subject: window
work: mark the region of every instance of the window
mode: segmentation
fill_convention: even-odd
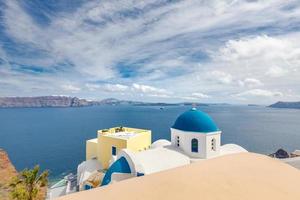
[[[90,185],[86,184],[84,187],[85,190],[88,190],[94,188]]]
[[[194,139],[191,140],[191,151],[194,152],[198,152],[198,140],[194,138]]]
[[[115,156],[116,154],[116,147],[112,146],[112,155]]]
[[[178,148],[180,145],[180,143],[179,136],[176,136],[176,144]]]
[[[144,176],[144,173],[137,172],[137,177]]]
[[[211,150],[216,151],[216,140],[213,138],[211,141]]]

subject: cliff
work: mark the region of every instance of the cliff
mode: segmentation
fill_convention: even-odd
[[[269,107],[276,108],[287,108],[300,109],[300,101],[298,102],[284,102],[278,101],[280,102],[277,102],[269,106]]]
[[[18,173],[12,163],[11,163],[9,158],[7,154],[4,150],[0,149],[0,199],[3,200],[9,200],[10,198],[9,191],[10,193],[9,185],[13,177],[17,176],[19,174]],[[36,200],[41,200],[45,199],[47,190],[47,187],[43,187],[40,192],[39,192],[37,197]]]
[[[6,152],[1,149],[0,150],[0,199],[3,200],[9,199],[9,186],[8,186],[11,180],[14,176],[17,176],[17,172],[16,170],[10,161],[8,156]]]
[[[164,103],[160,102],[156,103],[150,102],[132,101],[115,99],[116,98],[110,98],[104,99],[100,101],[90,101],[85,99],[81,99],[76,97],[60,96],[41,96],[37,97],[0,97],[0,108],[21,108],[30,107],[34,108],[51,107],[80,107],[87,106],[110,105],[122,105],[145,106],[178,106],[182,105],[189,106],[208,106],[208,104],[200,103],[193,103],[189,102],[179,103]]]
[[[58,96],[41,96],[39,97],[1,97],[0,100],[0,107],[4,108],[21,107],[74,107],[89,106],[93,104],[93,102],[88,101],[84,99],[80,99],[76,97]]]

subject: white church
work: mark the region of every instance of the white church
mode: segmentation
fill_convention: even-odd
[[[195,108],[192,108],[179,116],[171,128],[171,142],[167,140],[158,140],[151,144],[151,148],[147,150],[138,152],[133,152],[128,149],[123,149],[118,152],[116,159],[110,166],[102,180],[102,186],[115,182],[133,177],[145,175],[173,168],[190,164],[194,162],[234,153],[246,152],[248,151],[236,144],[229,144],[221,145],[221,136],[222,132],[217,126],[209,115]]]

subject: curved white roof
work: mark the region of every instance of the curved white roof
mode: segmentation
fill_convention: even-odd
[[[164,140],[159,140],[153,144],[151,149],[145,151],[137,152],[133,152],[127,149],[121,150],[117,157],[125,157],[129,164],[132,172],[138,172],[140,173],[149,174],[169,169],[189,164],[196,161],[204,160],[206,159],[192,159],[186,155],[177,148],[175,148],[171,145],[166,145],[171,142]],[[220,147],[220,156],[224,155],[245,152],[249,152],[240,146],[235,144],[227,144]]]
[[[83,162],[79,165],[78,164],[77,173],[77,180],[79,184],[82,183],[88,179],[92,173],[98,170],[102,170],[103,169],[101,164],[98,160],[94,159],[90,159]]]
[[[169,169],[185,165],[190,164],[190,160],[188,156],[185,156],[185,155],[171,149],[158,147],[159,148],[150,149],[145,151],[137,152],[136,153],[132,152],[129,154],[127,154],[134,163],[134,166],[141,166],[139,170],[135,170],[137,169],[132,170],[140,173],[149,174]],[[144,170],[142,171],[138,171],[140,170]]]
[[[160,147],[168,146],[171,145],[171,142],[167,140],[163,139],[159,139],[161,140],[158,140],[152,143],[151,147],[152,149]]]
[[[226,145],[222,145],[220,148],[220,155],[224,155],[236,153],[248,152],[247,150],[240,146],[235,144],[224,144]]]

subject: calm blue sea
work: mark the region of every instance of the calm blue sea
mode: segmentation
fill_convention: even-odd
[[[85,140],[96,137],[96,130],[116,126],[124,126],[151,129],[153,141],[163,138],[169,139],[170,135],[169,127],[172,125],[178,115],[191,107],[181,106],[170,106],[161,111],[158,107],[146,106],[100,106],[96,107],[70,108],[33,108],[11,109],[0,109],[0,147],[7,151],[13,163],[18,170],[38,164],[44,169],[50,169],[52,181],[70,172],[74,172],[77,166],[85,157]],[[286,109],[275,109],[256,106],[210,106],[197,108],[210,114],[223,132],[222,137],[222,143],[237,143],[250,151],[267,154],[276,151],[279,147],[291,151],[295,149],[300,149],[300,110]]]

